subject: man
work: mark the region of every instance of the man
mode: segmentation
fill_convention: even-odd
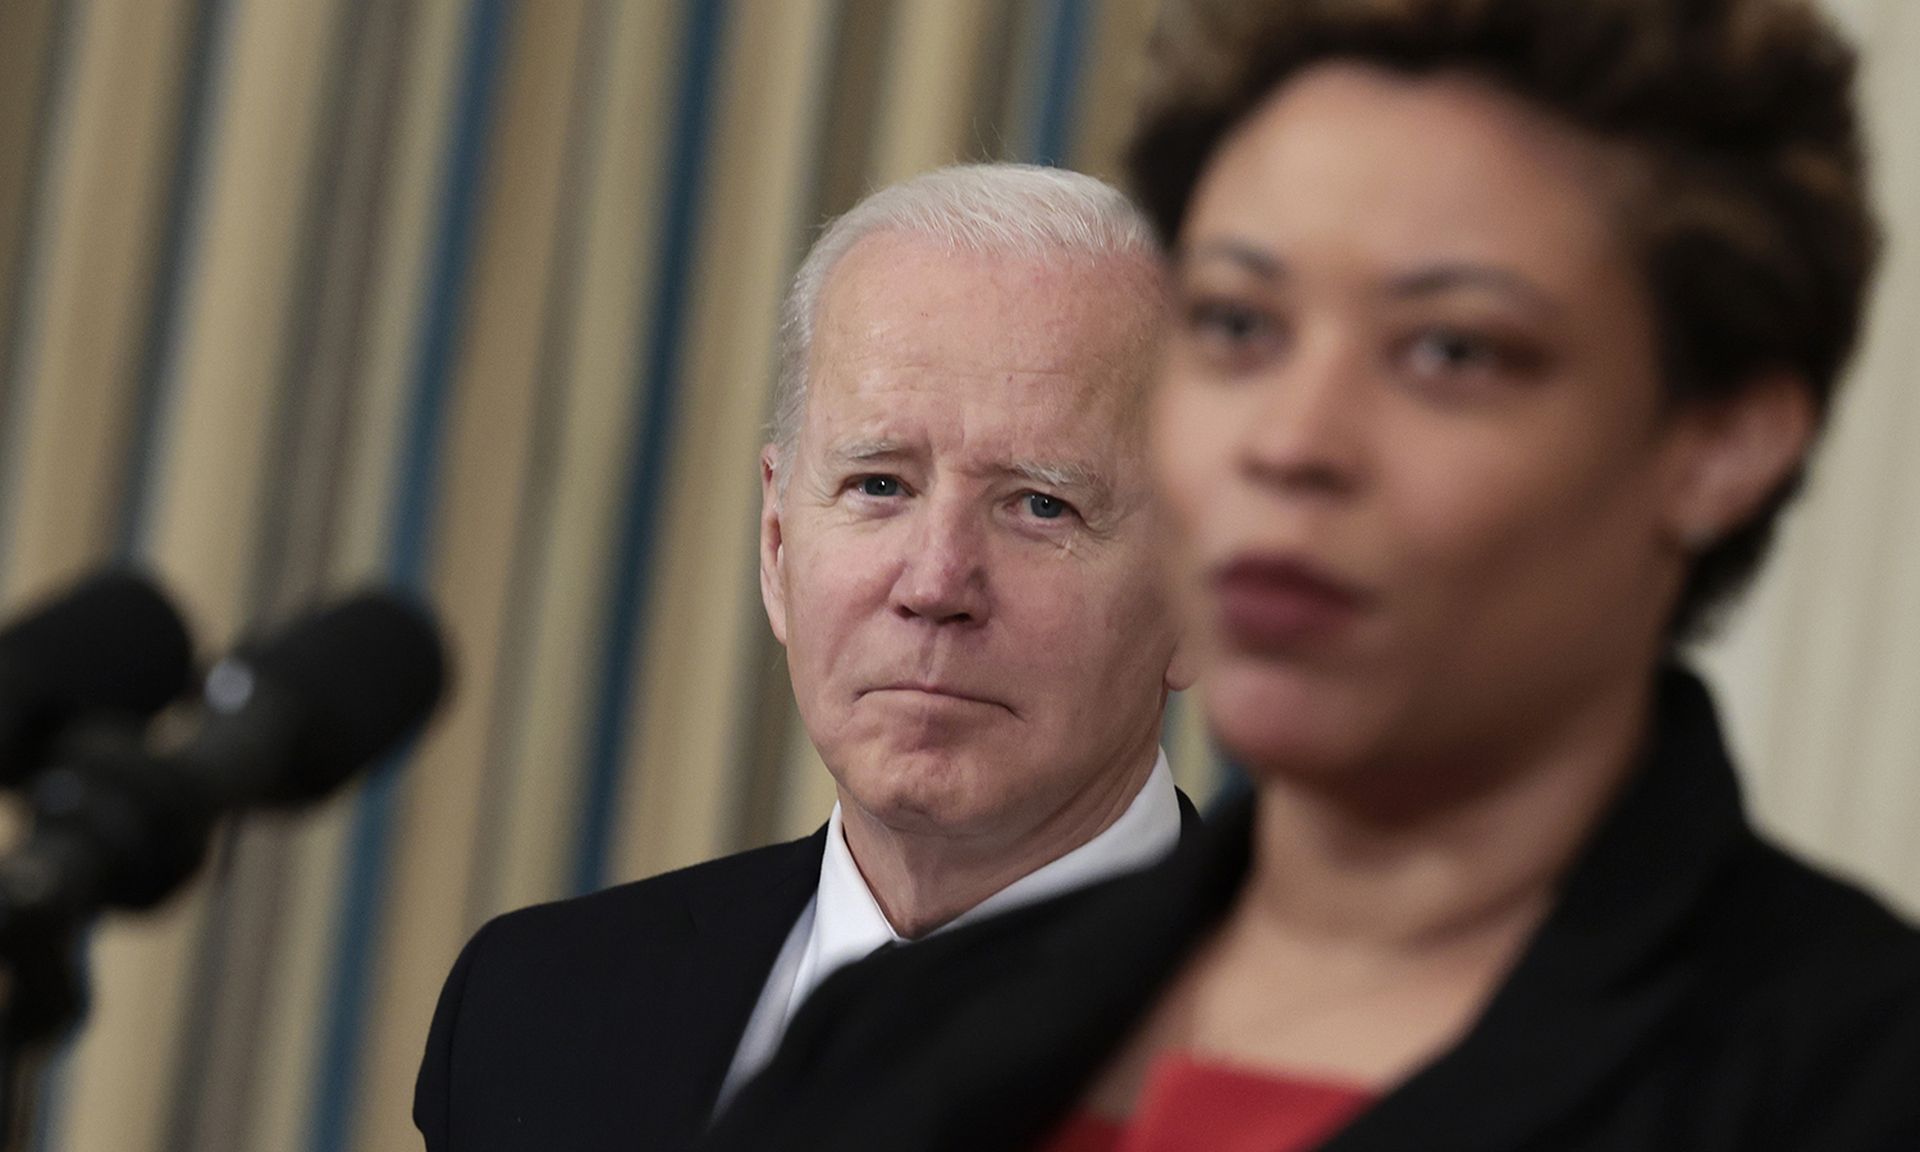
[[[698,1136],[727,1097],[768,1060],[799,1003],[832,972],[880,949],[1144,866],[1171,850],[1192,812],[1175,790],[1157,739],[1167,692],[1186,686],[1177,633],[1155,575],[1156,517],[1143,473],[1145,398],[1165,303],[1149,231],[1121,195],[1088,176],[998,164],[947,169],[878,193],[835,222],[804,261],[788,300],[774,436],[762,455],[761,591],[773,632],[785,647],[801,720],[837,783],[838,805],[816,835],[493,921],[469,943],[444,989],[418,1082],[414,1116],[432,1152],[681,1148]]]

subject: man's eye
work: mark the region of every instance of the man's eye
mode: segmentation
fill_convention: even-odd
[[[876,475],[859,479],[858,486],[862,494],[871,497],[884,498],[898,495],[900,491],[900,482],[896,477]]]
[[[1032,515],[1040,519],[1057,519],[1065,514],[1069,507],[1062,499],[1038,492],[1026,494],[1025,499]]]

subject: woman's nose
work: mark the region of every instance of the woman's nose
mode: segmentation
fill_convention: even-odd
[[[1331,335],[1312,342],[1258,383],[1262,397],[1241,435],[1238,455],[1241,472],[1263,484],[1277,486],[1298,494],[1346,495],[1356,488],[1363,476],[1369,400],[1364,356],[1350,342]]]

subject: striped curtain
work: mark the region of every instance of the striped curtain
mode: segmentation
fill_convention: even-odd
[[[7,609],[114,558],[149,566],[169,583],[210,655],[243,628],[370,579],[416,588],[440,608],[459,662],[455,700],[414,753],[319,812],[230,830],[194,888],[157,916],[109,920],[92,937],[92,1019],[42,1077],[35,1146],[57,1152],[381,1152],[418,1148],[408,1117],[412,1079],[439,984],[464,938],[490,914],[811,830],[831,805],[831,786],[797,727],[780,652],[762,621],[755,574],[756,452],[769,401],[775,312],[785,279],[819,223],[874,187],[956,159],[1027,158],[1112,175],[1156,0],[0,0],[0,599]],[[1911,313],[1920,300],[1920,143],[1900,128],[1919,118],[1920,8],[1900,0],[1838,3],[1876,53],[1868,80],[1897,243],[1874,334],[1813,493],[1752,613],[1710,660],[1733,700],[1764,816],[1804,846],[1920,906],[1920,714],[1903,704],[1920,688],[1920,466],[1900,435],[1920,428],[1920,404],[1901,369],[1920,361]],[[1216,776],[1201,733],[1180,706],[1169,739],[1178,776],[1203,797]]]

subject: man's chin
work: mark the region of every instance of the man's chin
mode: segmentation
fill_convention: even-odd
[[[1004,805],[993,802],[994,789],[978,767],[944,757],[905,755],[880,768],[842,773],[839,786],[870,818],[894,831],[917,834],[963,834],[994,826]]]

